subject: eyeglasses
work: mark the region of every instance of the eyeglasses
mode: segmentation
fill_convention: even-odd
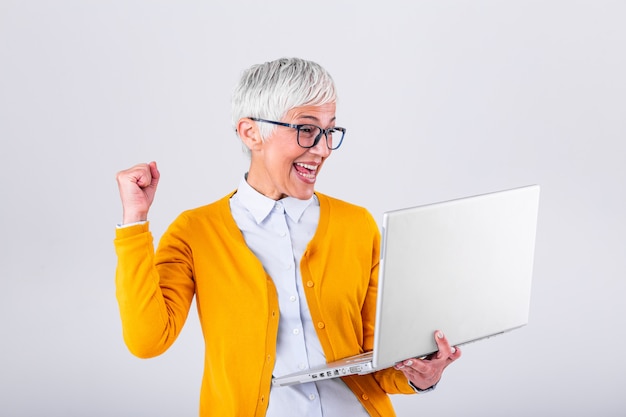
[[[340,147],[347,129],[340,127],[333,127],[326,129],[322,129],[321,127],[311,124],[292,124],[251,117],[250,118],[251,120],[266,123],[292,128],[297,130],[297,142],[300,147],[309,149],[308,148],[315,147],[324,135],[326,139],[326,144],[329,149],[334,150]]]

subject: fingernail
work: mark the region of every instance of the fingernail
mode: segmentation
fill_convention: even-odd
[[[455,347],[451,347],[451,352],[453,355],[456,351],[456,348]]]
[[[404,363],[406,366],[411,366],[413,364],[412,360],[409,360]]]
[[[443,339],[444,336],[442,332],[438,332],[437,335],[438,338]]]

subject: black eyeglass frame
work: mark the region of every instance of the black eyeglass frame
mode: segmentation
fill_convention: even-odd
[[[343,141],[345,135],[346,129],[342,127],[333,127],[326,129],[324,129],[319,126],[310,123],[302,124],[292,124],[264,119],[253,117],[248,118],[254,121],[268,123],[281,126],[292,128],[297,130],[297,144],[301,147],[307,149],[315,147],[320,141],[322,136],[326,137],[326,142],[327,148],[331,150],[335,150],[339,148]],[[305,146],[301,145],[299,139],[300,133],[300,129],[306,126],[313,126],[319,129],[320,133],[316,136],[312,145],[310,146]],[[341,132],[341,137],[337,146],[333,147],[329,146],[328,138],[328,134],[334,131]]]

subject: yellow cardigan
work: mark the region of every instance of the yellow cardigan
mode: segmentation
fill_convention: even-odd
[[[152,235],[147,224],[117,229],[115,243],[118,260],[116,275],[116,293],[119,305],[125,343],[134,355],[144,358],[156,356],[168,349],[183,327],[194,293],[205,342],[205,358],[200,404],[200,416],[264,416],[266,412],[274,363],[279,314],[277,294],[271,278],[248,247],[230,212],[229,201],[232,193],[212,204],[184,212],[172,223],[161,239],[155,255]],[[302,258],[300,266],[309,308],[327,360],[331,361],[372,349],[373,345],[380,238],[378,227],[366,209],[317,193],[320,203],[320,217],[317,230]],[[392,368],[368,375],[344,377],[345,382],[372,416],[395,416],[388,393],[414,393],[404,375]]]

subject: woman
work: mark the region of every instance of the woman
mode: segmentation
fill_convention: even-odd
[[[123,207],[123,223],[118,227],[115,242],[118,259],[116,283],[125,341],[131,352],[140,357],[153,357],[163,352],[177,339],[195,294],[206,347],[200,406],[200,416],[339,416],[394,415],[387,393],[413,393],[431,389],[438,382],[445,367],[460,356],[460,351],[450,346],[441,332],[435,336],[439,351],[430,358],[409,360],[392,368],[366,375],[345,377],[287,387],[271,387],[272,375],[284,375],[372,349],[374,328],[380,236],[376,223],[367,210],[314,191],[316,180],[326,159],[340,146],[346,130],[335,125],[336,93],[331,76],[316,63],[299,59],[282,59],[250,67],[243,75],[233,95],[233,121],[237,133],[249,155],[251,164],[236,190],[211,204],[182,213],[163,234],[155,255],[147,218],[161,176],[155,163],[139,164],[116,175]]]

